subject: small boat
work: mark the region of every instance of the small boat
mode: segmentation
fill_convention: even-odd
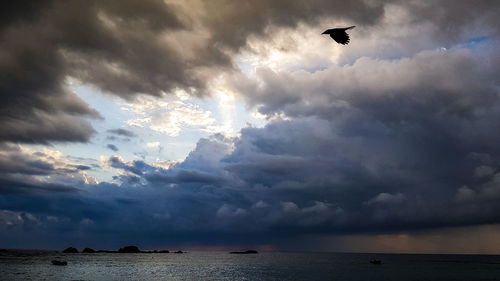
[[[229,253],[231,254],[255,254],[259,253],[255,250],[247,250],[245,251],[235,251]]]
[[[51,261],[53,265],[64,266],[68,265],[67,264],[67,261],[55,260],[53,260]]]
[[[369,263],[376,264],[381,264],[382,263],[380,259],[373,259],[369,261],[371,262]]]

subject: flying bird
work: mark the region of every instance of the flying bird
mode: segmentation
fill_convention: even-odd
[[[328,29],[321,34],[329,34],[331,38],[337,42],[337,43],[345,45],[349,43],[350,39],[349,40],[349,36],[346,32],[346,30],[352,29],[356,26],[349,26],[351,27],[341,28]]]

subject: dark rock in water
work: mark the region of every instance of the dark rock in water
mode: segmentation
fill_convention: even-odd
[[[246,251],[238,251],[230,252],[230,254],[255,254],[259,253],[255,250],[248,250]]]
[[[120,253],[139,253],[141,252],[137,246],[127,246],[122,248],[121,248],[117,251]]]
[[[185,252],[178,250],[180,251],[175,251],[174,253],[180,254],[178,253],[183,253]]]
[[[94,249],[90,248],[84,248],[82,252],[83,253],[95,253],[96,251]]]
[[[78,250],[75,248],[73,247],[70,247],[66,248],[64,251],[63,249],[63,253],[78,253]]]
[[[377,259],[372,259],[371,261],[370,259],[370,263],[375,264],[381,264],[381,260]]]
[[[6,253],[9,251],[6,249],[0,249],[0,253]]]
[[[66,261],[58,260],[52,260],[51,263],[52,261],[52,265],[65,266],[67,265],[67,262]]]
[[[161,250],[159,251],[157,252],[159,253],[171,253],[167,250]]]

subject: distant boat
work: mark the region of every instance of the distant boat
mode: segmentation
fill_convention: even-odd
[[[369,261],[371,262],[369,263],[376,264],[381,264],[382,263],[380,259],[373,259]]]
[[[67,264],[67,261],[53,260],[51,261],[53,265],[64,266],[68,265]]]
[[[248,250],[246,251],[238,251],[230,252],[230,254],[255,254],[259,253],[255,250]]]

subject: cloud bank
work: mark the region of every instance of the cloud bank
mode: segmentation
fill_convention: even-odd
[[[280,244],[288,248],[305,237],[317,235],[370,235],[500,223],[498,204],[500,193],[500,134],[495,130],[500,116],[499,90],[498,13],[500,6],[496,1],[461,2],[439,1],[435,3],[391,1],[254,1],[235,4],[231,1],[189,2],[135,1],[79,2],[47,1],[6,7],[6,16],[1,18],[0,37],[6,44],[0,51],[0,89],[4,101],[0,106],[0,236],[11,245],[24,248],[29,237],[42,237],[40,247],[58,247],[79,237],[83,246],[114,247],[139,241],[146,246],[198,243],[243,245]],[[137,94],[155,96],[172,95],[178,89],[197,96],[210,95],[214,87],[225,87],[246,100],[248,107],[269,120],[265,128],[245,127],[235,138],[217,134],[200,140],[185,160],[164,166],[139,160],[125,161],[114,144],[101,144],[116,154],[93,166],[76,163],[51,150],[31,151],[18,143],[88,142],[94,132],[87,119],[101,116],[69,89],[71,78],[127,100],[138,102]],[[176,136],[180,125],[209,125],[214,122],[204,110],[178,103],[175,110],[159,118],[172,129],[166,133]],[[356,23],[349,48],[341,49],[328,40],[322,43],[318,24]],[[107,130],[108,139],[137,137],[133,131],[121,128]],[[87,173],[100,169],[114,172],[113,181],[99,182]],[[163,149],[163,143],[148,141],[149,147]],[[308,37],[318,29],[318,38]],[[323,45],[319,53],[311,47]]]

